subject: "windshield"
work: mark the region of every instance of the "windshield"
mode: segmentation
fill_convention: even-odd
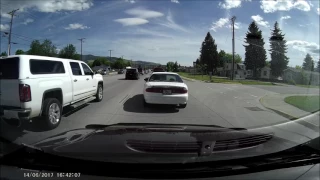
[[[154,81],[159,82],[157,81],[166,82],[181,82],[181,83],[183,82],[181,78],[177,75],[171,74],[154,74],[150,77],[149,81],[151,82]]]
[[[272,154],[302,145],[319,136],[320,82],[319,0],[105,0],[0,0],[0,139],[17,145],[31,145],[43,149],[45,153],[102,161],[125,163],[151,163],[177,164],[214,161],[226,161]],[[8,154],[12,152],[9,146],[2,154]]]

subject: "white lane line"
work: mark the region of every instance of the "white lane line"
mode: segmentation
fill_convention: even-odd
[[[233,98],[237,99],[237,97],[235,97]]]
[[[259,96],[251,95],[253,97],[257,97]]]

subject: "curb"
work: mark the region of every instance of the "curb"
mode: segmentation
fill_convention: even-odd
[[[189,81],[195,82],[197,80],[189,78],[182,76],[180,76],[181,78]]]
[[[296,117],[282,111],[272,108],[268,106],[263,103],[263,98],[267,96],[263,96],[263,97],[259,99],[260,104],[264,106],[266,108],[273,111],[278,114],[288,119],[293,120],[299,119],[299,117]]]

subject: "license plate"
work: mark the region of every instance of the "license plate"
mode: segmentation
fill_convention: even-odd
[[[165,95],[169,95],[173,93],[172,92],[171,90],[163,90],[163,94]]]

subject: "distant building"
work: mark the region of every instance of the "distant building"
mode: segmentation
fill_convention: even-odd
[[[298,84],[315,85],[320,85],[320,73],[316,72],[309,71],[293,68],[288,68],[283,71],[284,73],[283,79],[287,82],[290,83]]]
[[[260,78],[263,79],[271,79],[271,68],[266,66],[262,68],[261,67],[260,74]]]
[[[245,79],[247,77],[247,73],[245,65],[241,63],[234,63],[234,79]],[[232,63],[225,63],[224,67],[222,68],[218,68],[218,73],[220,76],[227,77],[231,77],[232,73]]]

